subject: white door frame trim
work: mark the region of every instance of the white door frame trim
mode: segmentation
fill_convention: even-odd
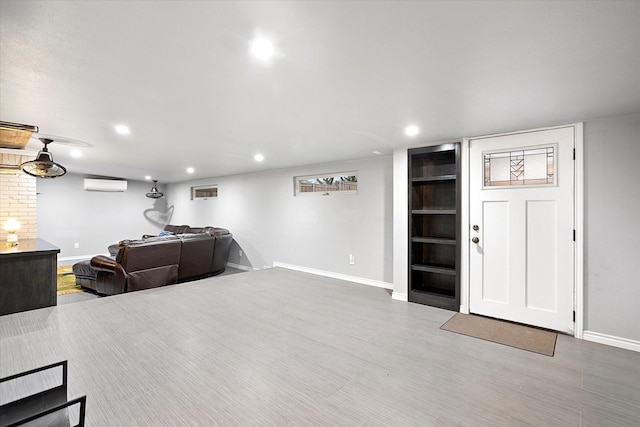
[[[574,338],[583,339],[584,323],[584,199],[584,169],[583,132],[583,122],[571,124],[533,129],[521,131],[467,138],[463,139],[461,150],[461,229],[461,263],[460,267],[461,291],[461,301],[460,312],[468,314],[470,310],[470,277],[469,273],[470,253],[469,246],[470,234],[469,226],[470,204],[470,150],[469,145],[471,140],[475,140],[500,136],[511,135],[569,127],[574,127],[574,146],[575,150],[574,173],[574,224],[576,237],[574,244],[574,307],[575,313]]]

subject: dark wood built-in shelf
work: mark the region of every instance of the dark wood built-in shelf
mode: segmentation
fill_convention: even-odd
[[[412,210],[411,212],[412,214],[423,215],[456,215],[457,211],[456,209],[422,209],[418,210]]]
[[[413,237],[411,238],[412,242],[421,243],[445,244],[448,245],[456,245],[457,241],[454,239],[435,238],[425,237]]]
[[[414,183],[430,182],[437,181],[446,181],[450,180],[455,181],[456,179],[456,175],[443,175],[439,176],[423,177],[411,178],[411,182]]]
[[[410,228],[409,253],[409,286],[408,297],[409,301],[459,311],[460,303],[460,280],[459,276],[460,254],[460,145],[456,143],[409,150],[409,224]]]
[[[456,275],[457,273],[455,268],[442,267],[438,266],[423,265],[419,264],[412,265],[412,269],[417,271],[421,271],[434,273],[452,275]]]

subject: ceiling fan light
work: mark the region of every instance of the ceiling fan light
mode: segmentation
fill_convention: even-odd
[[[20,165],[20,169],[27,174],[39,178],[56,178],[66,174],[66,168],[63,166],[53,161],[53,155],[47,150],[47,145],[53,141],[50,139],[42,138],[41,140],[45,147],[39,152],[35,160],[25,162]]]
[[[146,193],[146,197],[154,199],[162,198],[165,195],[157,189],[157,180],[153,180],[153,185],[150,191],[151,192]]]

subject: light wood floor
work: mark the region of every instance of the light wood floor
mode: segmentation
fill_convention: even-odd
[[[454,313],[434,308],[392,300],[387,290],[281,269],[272,269],[200,280],[180,285],[85,301],[0,317],[0,377],[62,360],[69,359],[69,398],[87,394],[87,426],[287,425],[394,426],[640,426],[640,354],[559,335],[555,356],[548,357],[444,331],[438,328]]]

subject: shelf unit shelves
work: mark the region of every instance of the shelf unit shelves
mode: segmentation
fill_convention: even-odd
[[[434,146],[410,149],[408,153],[409,187],[409,224],[410,228],[409,255],[409,301],[456,311],[460,308],[460,277],[459,273],[460,253],[460,143],[453,143]]]

